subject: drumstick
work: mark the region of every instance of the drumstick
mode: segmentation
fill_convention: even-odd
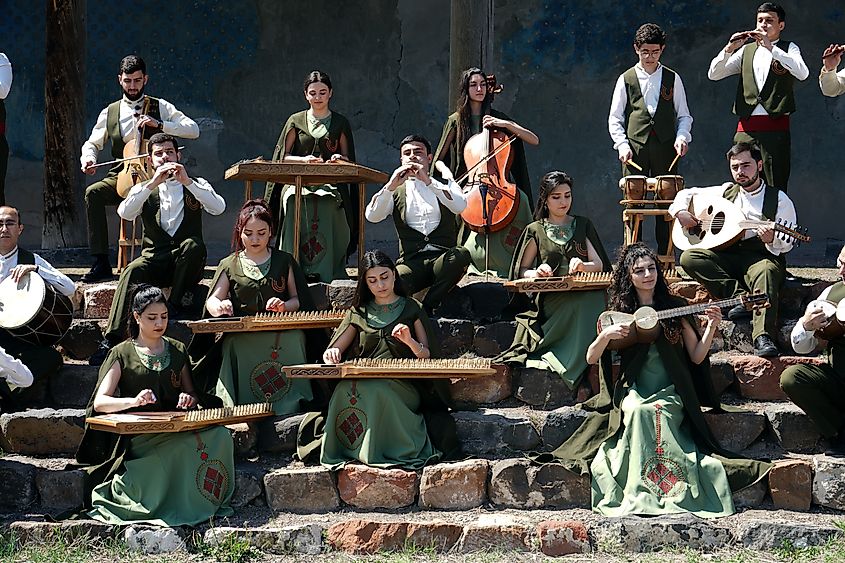
[[[637,164],[632,160],[629,160],[626,164],[633,167],[641,172],[643,171],[643,168]]]
[[[667,171],[671,171],[672,170],[679,159],[681,155],[679,154],[677,154],[675,158],[674,158]]]
[[[108,165],[125,162],[125,161],[130,160],[148,157],[150,153],[145,153],[134,156],[116,159],[100,163],[94,164],[88,168],[97,168]],[[176,149],[180,151],[186,147],[181,146]]]

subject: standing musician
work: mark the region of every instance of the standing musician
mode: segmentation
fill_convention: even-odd
[[[679,75],[659,62],[665,48],[666,34],[657,24],[647,23],[639,27],[635,35],[633,46],[639,62],[619,76],[615,86],[608,119],[609,132],[622,165],[622,176],[641,174],[651,177],[671,174],[670,168],[677,157],[682,157],[687,153],[693,119],[689,112],[683,83]],[[658,254],[665,255],[668,251],[671,221],[655,219],[655,235],[658,247]],[[638,165],[639,169],[632,166],[632,162]]]
[[[728,44],[712,59],[707,77],[715,81],[736,74],[740,76],[733,111],[739,118],[734,142],[755,142],[760,146],[764,164],[764,178],[769,185],[785,191],[790,173],[791,147],[789,115],[795,111],[794,80],[805,80],[809,75],[809,70],[804,62],[799,48],[795,43],[779,39],[785,24],[785,10],[780,5],[770,2],[765,2],[758,7],[755,30],[735,32],[730,38]]]
[[[225,209],[225,201],[205,179],[191,179],[180,161],[176,137],[163,133],[156,133],[149,141],[149,162],[155,171],[152,179],[134,186],[118,208],[118,214],[124,219],[130,221],[141,215],[144,228],[144,237],[141,256],[131,262],[121,273],[110,312],[106,333],[107,344],[114,346],[125,338],[129,311],[129,293],[134,284],[147,283],[171,287],[169,302],[171,317],[181,313],[183,296],[194,288],[201,279],[207,255],[202,233],[202,210],[214,215],[221,215]],[[93,365],[104,358],[105,347],[90,361]]]
[[[0,206],[5,205],[5,179],[7,167],[9,148],[5,133],[6,125],[6,113],[4,100],[8,96],[11,86],[13,78],[12,67],[8,58],[4,53],[0,52]]]
[[[466,208],[466,199],[459,186],[453,181],[450,170],[441,162],[437,162],[437,168],[446,180],[445,184],[433,179],[428,172],[432,159],[430,142],[419,135],[409,135],[402,140],[400,147],[401,164],[393,173],[387,184],[373,196],[365,211],[366,220],[377,223],[392,215],[399,239],[399,255],[397,270],[405,287],[412,294],[430,287],[422,303],[429,314],[461,279],[470,263],[470,253],[465,247],[457,246],[456,215]]]
[[[145,95],[144,90],[149,78],[144,60],[135,55],[127,55],[120,63],[118,82],[123,92],[122,98],[110,104],[101,111],[89,138],[83,145],[80,159],[82,171],[89,175],[95,173],[98,154],[104,147],[106,140],[110,140],[113,159],[123,158],[125,146],[135,141],[139,130],[143,130],[146,140],[158,131],[182,138],[195,139],[200,135],[198,125],[166,100]],[[109,170],[105,178],[90,185],[86,190],[85,196],[90,252],[95,261],[92,267],[81,279],[85,282],[94,282],[110,278],[113,271],[108,257],[109,245],[106,206],[116,206],[123,200],[116,192],[117,177],[123,165],[119,164]]]
[[[763,292],[769,297],[770,307],[754,315],[752,322],[752,334],[754,353],[762,357],[773,357],[779,354],[773,338],[777,331],[778,295],[786,275],[785,254],[792,249],[793,242],[776,237],[772,226],[746,230],[742,240],[721,250],[695,249],[684,250],[679,260],[685,272],[703,285],[715,298],[722,299],[739,296],[749,292]],[[748,219],[755,220],[782,221],[788,224],[796,223],[796,215],[793,203],[785,193],[767,184],[760,176],[763,166],[760,149],[750,143],[738,142],[726,154],[734,182],[712,187],[684,189],[678,193],[669,209],[670,214],[685,228],[695,227],[699,221],[687,210],[695,195],[722,196],[738,205]],[[740,304],[729,310],[727,316],[732,322],[747,317],[751,314]]]
[[[842,55],[845,50],[845,45],[832,44],[823,51],[822,59],[823,65],[819,79],[820,89],[825,96],[834,97],[841,95],[845,92],[845,68],[837,73],[837,68],[841,61]]]
[[[505,114],[491,108],[497,89],[494,76],[489,76],[478,68],[469,68],[461,74],[456,110],[446,121],[434,160],[444,162],[452,172],[454,178],[462,176],[467,172],[464,150],[468,140],[484,128],[501,130],[515,137],[509,147],[512,159],[505,180],[512,182],[518,187],[518,211],[511,223],[503,229],[493,233],[473,232],[465,224],[459,239],[471,254],[470,273],[481,274],[487,269],[499,277],[508,278],[510,265],[517,241],[525,226],[531,222],[533,202],[530,179],[524,152],[524,143],[539,145],[539,138],[534,133],[518,124]],[[488,166],[484,163],[479,169]]]
[[[845,375],[845,366],[842,355],[845,350],[845,334],[830,338],[826,343],[826,363],[819,365],[804,363],[790,366],[781,373],[780,385],[793,402],[807,414],[821,434],[833,442],[833,449],[840,454],[845,453]],[[791,345],[798,354],[809,354],[815,350],[819,340],[814,332],[825,327],[831,321],[822,310],[811,302],[791,332]],[[836,263],[840,280],[822,291],[818,299],[838,305],[845,296],[845,246],[838,255]]]
[[[10,276],[16,283],[27,274],[40,276],[58,292],[68,297],[72,296],[75,290],[74,283],[66,276],[54,268],[40,256],[18,246],[18,240],[24,228],[19,211],[13,207],[4,206],[0,208],[0,283]],[[57,373],[63,364],[62,355],[52,347],[31,344],[15,337],[5,330],[0,329],[0,346],[13,358],[22,362],[36,380]],[[14,402],[18,391],[13,395],[9,394],[10,388],[6,381],[22,388],[24,386],[11,380],[4,381],[0,378],[0,400]],[[3,307],[12,307],[14,304],[2,304]]]

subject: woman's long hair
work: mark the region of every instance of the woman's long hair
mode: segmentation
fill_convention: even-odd
[[[650,258],[655,264],[657,271],[657,279],[654,290],[653,303],[652,307],[657,310],[671,308],[679,305],[679,300],[670,293],[656,254],[647,244],[637,242],[621,249],[612,275],[609,290],[609,308],[618,312],[632,313],[641,306],[637,293],[631,278],[631,271],[637,261],[642,258]],[[680,318],[661,321],[665,328],[676,328],[680,326]]]
[[[151,304],[160,303],[166,304],[166,299],[161,289],[155,286],[143,284],[136,287],[131,302],[131,306],[128,327],[128,334],[130,338],[137,338],[139,334],[139,325],[135,318],[134,313],[141,315]]]
[[[375,299],[368,286],[366,278],[368,270],[375,267],[384,267],[390,269],[394,274],[395,279],[394,284],[394,293],[399,296],[407,296],[393,260],[381,250],[372,250],[366,252],[363,257],[362,266],[359,270],[358,279],[356,290],[353,300],[353,305],[356,309],[363,310],[366,304]]]
[[[563,184],[568,185],[572,190],[573,186],[573,180],[569,175],[561,171],[550,171],[541,178],[538,194],[538,198],[533,216],[534,220],[538,221],[549,216],[547,200],[551,192],[559,186]]]
[[[472,135],[470,128],[471,109],[469,95],[469,82],[473,75],[481,75],[486,83],[487,75],[480,68],[472,67],[462,72],[459,82],[459,88],[456,106],[458,115],[458,122],[456,142],[456,148],[460,159],[466,142]],[[494,96],[489,87],[482,105],[481,116],[489,114]]]
[[[232,237],[232,250],[236,252],[244,249],[241,239],[241,235],[244,228],[248,221],[252,218],[265,222],[268,226],[270,233],[270,240],[272,240],[274,234],[273,217],[268,205],[263,198],[249,200],[244,203],[240,211],[233,230]]]

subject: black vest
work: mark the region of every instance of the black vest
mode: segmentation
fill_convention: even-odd
[[[154,253],[169,251],[176,247],[183,241],[189,238],[197,238],[202,241],[202,215],[203,211],[201,203],[192,195],[188,189],[183,187],[183,219],[176,232],[172,237],[160,225],[160,207],[159,188],[155,188],[143,206],[141,214],[144,228],[143,250],[152,249]]]
[[[759,47],[755,42],[743,48],[742,65],[733,112],[743,118],[751,116],[753,109],[760,103],[770,116],[775,117],[795,112],[795,103],[793,86],[796,78],[776,60],[772,59],[771,66],[762,90],[758,90],[753,70],[753,63],[754,55]],[[790,41],[780,40],[776,47],[788,52]]]
[[[627,125],[626,130],[627,138],[644,146],[653,131],[660,143],[672,143],[676,135],[674,103],[674,94],[675,72],[663,65],[661,80],[660,93],[656,110],[654,116],[649,114],[634,66],[623,74],[623,80],[626,88],[627,100],[625,111]]]
[[[441,217],[439,224],[428,236],[408,226],[405,216],[406,212],[406,191],[404,183],[392,194],[394,201],[393,217],[399,240],[400,260],[411,258],[429,244],[445,250],[452,248],[457,245],[457,224],[455,215],[438,200]]]
[[[106,125],[107,131],[112,147],[112,156],[117,159],[122,157],[125,144],[123,140],[120,128],[120,121],[119,117],[121,100],[119,100],[110,104],[107,109],[107,118]],[[149,105],[146,114],[158,121],[161,121],[159,100],[149,96],[144,97],[149,100]],[[148,139],[154,134],[160,131],[144,128],[144,138]],[[141,99],[137,101],[141,104]]]
[[[22,248],[18,247],[18,265],[35,265],[35,258],[33,253],[29,251]]]

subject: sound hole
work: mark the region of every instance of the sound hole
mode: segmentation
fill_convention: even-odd
[[[711,232],[717,234],[721,231],[724,226],[725,222],[725,216],[724,212],[717,212],[713,217],[711,225]]]

